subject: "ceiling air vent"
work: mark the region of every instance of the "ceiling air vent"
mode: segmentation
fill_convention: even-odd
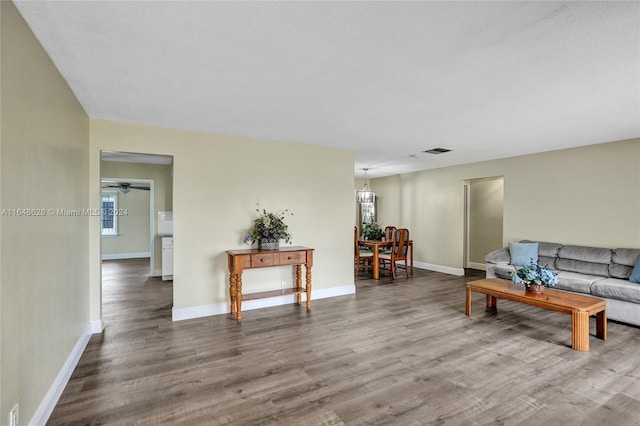
[[[440,148],[435,148],[433,149],[423,151],[424,153],[433,154],[440,154],[452,151],[450,149]]]

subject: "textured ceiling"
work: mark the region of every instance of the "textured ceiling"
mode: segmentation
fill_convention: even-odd
[[[356,152],[356,177],[365,166],[373,177],[630,138],[640,137],[640,2],[297,2],[85,1],[15,1],[16,5],[76,95],[90,117],[261,138],[340,147]],[[410,156],[438,146],[453,150],[447,154]]]

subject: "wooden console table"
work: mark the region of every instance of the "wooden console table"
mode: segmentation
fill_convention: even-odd
[[[244,300],[249,300],[293,294],[297,295],[297,304],[301,304],[301,294],[306,291],[306,309],[311,310],[311,270],[313,263],[313,253],[314,249],[300,246],[281,247],[276,250],[259,250],[255,249],[233,250],[226,251],[228,258],[228,264],[230,276],[229,284],[230,304],[230,312],[239,323],[242,318],[242,303],[243,299],[242,288],[242,273],[244,269],[248,269],[291,265],[296,266],[296,282],[295,287],[289,289],[247,294]],[[306,288],[302,288],[302,265],[305,265],[306,273]]]

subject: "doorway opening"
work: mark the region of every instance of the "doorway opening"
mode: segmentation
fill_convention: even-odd
[[[155,224],[154,209],[155,189],[154,180],[123,177],[102,177],[101,185],[101,260],[145,258],[150,258],[150,269],[149,274],[153,277],[155,258],[154,235]]]
[[[463,181],[464,206],[463,241],[463,262],[464,268],[485,270],[484,256],[490,252],[503,247],[504,181],[504,177],[491,177],[489,178],[472,179]]]
[[[173,157],[163,155],[105,151],[101,151],[100,173],[101,181],[101,239],[100,252],[101,262],[133,262],[139,267],[146,264],[147,278],[161,284],[162,268],[162,238],[167,236],[166,229],[161,236],[158,231],[158,219],[173,211]],[[105,269],[101,266],[101,303],[106,318],[104,296],[104,277]]]

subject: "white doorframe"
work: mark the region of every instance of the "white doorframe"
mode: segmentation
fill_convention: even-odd
[[[464,210],[463,215],[463,268],[469,268],[469,259],[470,251],[469,247],[470,233],[470,181],[467,180],[463,181],[463,206]]]

